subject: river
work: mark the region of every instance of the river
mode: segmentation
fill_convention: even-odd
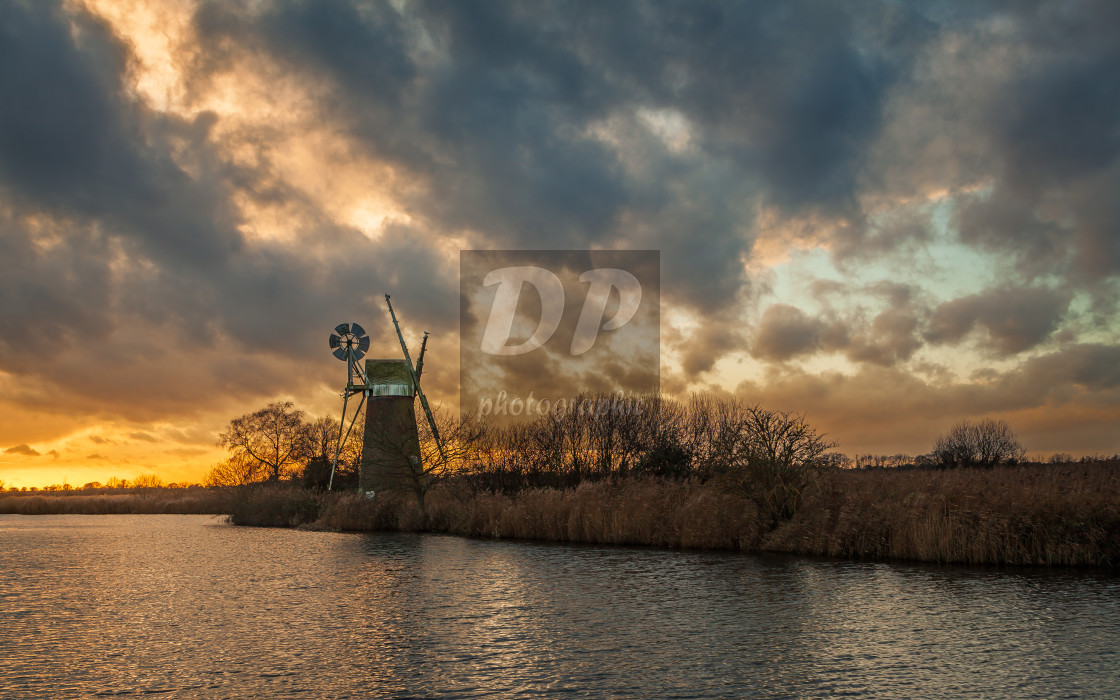
[[[1120,698],[1120,576],[1098,571],[995,569],[830,561],[732,554],[477,540],[435,535],[332,533],[234,527],[214,516],[0,516],[0,698],[122,696],[312,698],[530,696],[613,697]]]

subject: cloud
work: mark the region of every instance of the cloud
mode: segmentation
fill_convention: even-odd
[[[900,263],[911,263],[942,224],[946,209],[935,206],[896,207],[900,198],[917,204],[933,196],[948,196],[951,231],[963,245],[993,256],[1002,276],[1015,275],[1019,284],[1048,283],[1093,297],[1096,313],[1108,318],[1116,307],[1116,295],[1107,280],[1120,274],[1120,251],[1115,232],[1120,229],[1120,207],[1108,193],[1120,188],[1120,53],[1115,49],[1120,16],[1115,6],[1106,2],[1043,2],[1011,7],[995,3],[972,3],[966,13],[959,4],[923,8],[927,23],[922,42],[914,46],[905,80],[896,81],[885,103],[881,131],[867,154],[859,188],[860,212],[833,228],[834,254],[854,265],[904,250]],[[1018,346],[1017,341],[998,342],[1005,351]]]
[[[923,378],[903,368],[865,364],[849,375],[833,372],[810,373],[789,365],[775,366],[764,378],[743,382],[735,392],[752,401],[764,400],[767,407],[805,412],[810,423],[840,440],[840,450],[849,454],[872,452],[883,454],[920,452],[929,450],[935,437],[961,418],[999,417],[1008,419],[1030,451],[1094,451],[1111,454],[1117,449],[1113,427],[1120,418],[1120,375],[1117,371],[1120,347],[1081,343],[1028,360],[1022,367],[993,372],[985,383],[962,382],[949,376]]]
[[[846,318],[832,312],[826,317],[815,318],[788,304],[774,304],[767,308],[755,330],[752,352],[758,358],[778,362],[822,352],[842,352],[853,362],[890,366],[909,359],[923,344],[917,333],[921,322],[909,302],[910,289],[897,285],[876,288],[877,292],[895,300],[895,304],[875,316],[869,324],[863,321],[860,313],[850,313]]]
[[[826,326],[819,320],[811,318],[798,308],[785,304],[776,304],[767,308],[756,331],[752,348],[754,354],[759,357],[780,361],[819,350],[822,346],[821,336]]]
[[[716,322],[709,324],[704,328],[690,335],[683,347],[682,367],[688,375],[693,376],[709,371],[721,357],[742,349],[745,345],[742,335],[724,324]]]
[[[20,444],[4,450],[4,454],[16,454],[33,457],[38,456],[42,453],[35,450],[26,444]]]
[[[146,442],[157,442],[160,440],[149,433],[142,431],[128,433],[129,438]]]
[[[892,308],[877,315],[866,329],[853,333],[847,348],[847,358],[857,362],[867,362],[885,366],[890,366],[903,361],[909,360],[923,344],[917,333],[920,327],[920,321],[911,311],[904,309]]]
[[[192,148],[205,149],[205,129],[145,110],[127,95],[123,79],[129,59],[128,50],[103,21],[80,9],[65,12],[53,2],[7,5],[4,11],[4,34],[0,58],[6,65],[32,66],[32,71],[8,71],[0,81],[0,87],[13,106],[0,114],[0,182],[15,200],[45,206],[58,213],[101,219],[154,260],[200,270],[218,262],[240,247],[241,238],[232,226],[234,217],[220,191],[187,175],[171,158],[172,140],[182,139]]]
[[[816,5],[782,7],[706,4],[683,6],[585,5],[575,14],[565,3],[536,5],[531,12],[516,3],[410,5],[399,11],[384,3],[363,8],[337,1],[310,4],[282,2],[260,8],[244,3],[205,3],[194,17],[200,48],[196,78],[200,85],[263,55],[323,92],[323,117],[337,121],[369,155],[408,175],[416,185],[404,204],[436,230],[466,232],[485,247],[575,248],[619,243],[666,250],[666,288],[675,298],[708,314],[727,308],[748,285],[741,263],[751,251],[753,207],[765,202],[785,210],[852,210],[867,147],[877,137],[888,92],[929,32],[919,14],[896,10],[888,18],[870,9],[852,13]],[[672,149],[636,115],[656,112],[675,115],[674,128],[694,133],[691,149]]]
[[[68,415],[60,435],[116,418],[134,422],[140,443],[172,419],[187,427],[193,446],[213,438],[204,422],[245,412],[282,394],[313,401],[339,382],[323,341],[334,323],[357,320],[373,332],[372,356],[398,355],[380,295],[391,291],[410,338],[432,329],[429,390],[447,400],[455,396],[456,254],[459,249],[649,248],[662,250],[662,303],[698,329],[673,341],[682,363],[678,386],[728,381],[712,372],[721,358],[749,352],[775,367],[821,353],[843,354],[867,377],[889,378],[906,364],[928,366],[975,339],[1003,359],[1060,347],[1069,353],[1024,361],[1018,366],[1087,401],[1112,387],[1082,376],[1115,342],[1120,269],[1119,11],[1109,2],[967,3],[930,5],[781,3],[448,4],[283,0],[274,3],[226,2],[162,8],[183,20],[166,54],[149,61],[127,18],[106,19],[74,2],[7,3],[0,10],[0,63],[27,68],[0,74],[0,376],[6,398],[47,415]],[[768,295],[771,278],[751,278],[758,236],[779,252],[808,247],[827,252],[843,274],[828,293],[795,289],[787,299]],[[982,255],[991,278],[954,283],[959,256]],[[870,289],[876,268],[886,267],[893,283]],[[10,441],[46,441],[29,433]]]
[[[1085,390],[1097,392],[1111,391],[1120,386],[1120,347],[1113,345],[1091,344],[1075,344],[1061,351],[1029,359],[1022,367],[1021,375],[1027,383],[1040,387],[1046,387],[1056,391],[1063,391],[1065,387],[1075,387]]]
[[[269,174],[237,167],[214,138],[215,114],[205,112],[190,120],[155,111],[132,96],[128,87],[129,50],[103,21],[86,12],[37,3],[5,6],[3,61],[35,68],[0,76],[11,107],[0,116],[0,294],[7,304],[0,318],[0,369],[15,376],[12,394],[43,408],[144,420],[192,413],[209,396],[236,395],[248,400],[270,398],[279,388],[282,376],[323,357],[322,335],[342,317],[384,326],[379,292],[396,291],[400,310],[446,336],[454,330],[454,265],[429,245],[423,232],[392,229],[379,247],[357,231],[310,212],[295,222],[299,244],[243,240],[236,197],[261,200],[274,195],[261,189]],[[169,365],[176,367],[178,382],[157,381]],[[305,379],[312,385],[331,369],[318,363],[319,376]],[[81,374],[87,380],[75,383],[62,378]],[[42,348],[49,348],[52,363],[44,364]],[[103,371],[85,371],[94,360]]]
[[[88,460],[104,460],[108,458],[106,456],[99,453],[92,453],[87,455],[85,459]]]
[[[943,303],[934,310],[926,335],[927,340],[935,343],[958,342],[976,326],[987,331],[989,346],[1001,354],[1010,355],[1030,349],[1043,342],[1056,330],[1072,299],[1069,293],[1040,287],[992,289]]]
[[[814,283],[815,293],[831,307],[833,298],[852,292],[868,293],[887,302],[888,306],[866,322],[862,305],[840,311],[831,310],[821,317],[813,317],[790,304],[773,304],[765,310],[754,331],[752,353],[761,359],[780,362],[821,352],[842,352],[850,361],[888,366],[909,360],[927,343],[938,345],[961,343],[975,328],[983,331],[982,342],[998,354],[1008,356],[1027,351],[1047,341],[1058,328],[1072,301],[1072,293],[1043,287],[1006,287],[990,289],[941,303],[931,310],[927,306],[927,296],[908,285],[887,283],[856,290],[834,282]]]

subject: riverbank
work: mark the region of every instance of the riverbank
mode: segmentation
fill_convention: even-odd
[[[78,514],[89,515],[112,514],[229,514],[239,494],[235,489],[191,487],[187,488],[159,488],[124,490],[103,490],[99,492],[73,491],[47,494],[39,493],[22,493],[0,494],[0,514],[42,515],[55,514]]]
[[[1109,463],[1071,463],[954,470],[826,470],[815,477],[804,490],[793,514],[776,519],[745,490],[725,481],[618,478],[582,483],[570,489],[530,489],[510,494],[478,492],[459,482],[442,483],[428,492],[423,510],[410,494],[383,494],[372,500],[355,493],[319,493],[287,485],[175,489],[148,489],[124,493],[0,494],[0,513],[45,514],[181,513],[228,514],[233,524],[330,530],[432,532],[478,537],[816,555],[863,560],[902,560],[968,564],[1120,567],[1120,469]]]
[[[809,486],[793,516],[776,522],[761,516],[759,505],[745,494],[715,482],[627,479],[583,483],[571,489],[535,489],[513,494],[474,493],[450,483],[429,491],[423,511],[409,495],[384,495],[372,500],[356,494],[316,494],[296,489],[260,489],[245,492],[232,506],[231,522],[244,525],[286,526],[336,530],[436,532],[481,537],[666,547],[778,552],[868,560],[898,559],[941,563],[1120,567],[1120,470],[1102,463],[999,467],[989,470],[836,470],[823,473]]]

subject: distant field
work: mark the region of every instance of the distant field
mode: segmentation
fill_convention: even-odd
[[[128,490],[81,490],[58,492],[20,492],[0,493],[0,514],[39,515],[44,514],[224,514],[230,511],[234,492],[228,489],[197,488],[159,488]]]

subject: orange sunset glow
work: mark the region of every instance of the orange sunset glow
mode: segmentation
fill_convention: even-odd
[[[327,348],[327,335],[338,322],[361,322],[373,338],[369,357],[399,358],[401,351],[382,297],[389,292],[409,343],[431,331],[423,381],[431,402],[457,411],[459,395],[460,250],[660,250],[661,391],[676,398],[703,391],[803,414],[847,455],[928,453],[934,438],[960,419],[1006,419],[1031,455],[1120,452],[1120,106],[1114,8],[1061,10],[1060,4],[959,12],[901,5],[821,5],[812,12],[785,13],[767,5],[591,4],[575,15],[552,5],[475,3],[225,2],[153,0],[17,1],[0,4],[0,478],[4,488],[88,483],[155,473],[166,483],[196,483],[229,454],[217,438],[231,419],[276,401],[291,401],[309,417],[339,415],[346,371]]]

